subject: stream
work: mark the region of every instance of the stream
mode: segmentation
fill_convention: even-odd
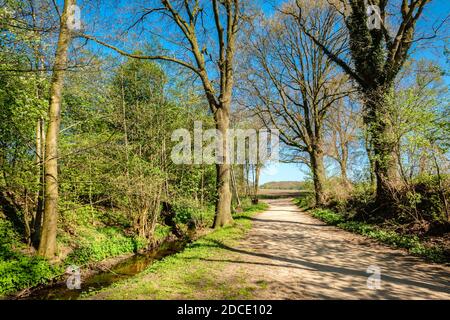
[[[129,278],[143,271],[152,263],[165,257],[176,253],[182,251],[189,242],[180,240],[178,241],[165,242],[157,248],[141,254],[136,254],[123,260],[110,268],[106,271],[97,272],[85,278],[82,275],[81,289],[69,289],[66,284],[65,279],[62,281],[31,290],[30,294],[16,299],[25,300],[73,300],[78,298],[84,293],[91,291],[96,291],[109,286],[118,281]]]

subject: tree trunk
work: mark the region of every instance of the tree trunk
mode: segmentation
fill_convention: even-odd
[[[310,153],[311,164],[313,176],[315,194],[315,198],[316,206],[322,206],[325,202],[324,186],[325,180],[325,172],[323,160],[324,155],[321,146],[315,145]]]
[[[37,190],[34,196],[34,198],[36,205],[34,213],[32,214],[31,229],[31,243],[34,248],[38,249],[40,238],[40,234],[42,223],[44,204],[44,159],[45,155],[44,150],[45,150],[44,119],[39,117],[36,124],[36,143],[35,147],[36,149],[35,162],[37,170],[36,177]],[[37,73],[38,83],[36,89],[36,99],[39,100],[44,96],[43,72],[38,70],[43,69],[44,63],[44,58],[42,52],[42,42],[37,41],[33,47]],[[38,30],[42,28],[42,20],[37,18],[35,10],[32,10],[32,17],[33,25],[36,29],[35,34],[36,38],[40,39],[40,34]]]
[[[58,210],[58,141],[60,126],[61,102],[65,71],[67,65],[68,51],[71,37],[68,25],[68,20],[71,15],[70,11],[76,0],[66,0],[64,3],[64,9],[61,18],[60,29],[51,84],[49,114],[49,120],[46,137],[45,174],[45,186],[44,215],[38,254],[50,259],[54,257],[56,253],[56,243]]]
[[[35,196],[36,206],[36,211],[33,218],[32,226],[32,243],[35,248],[38,248],[40,239],[40,235],[42,223],[44,203],[44,188],[45,178],[43,162],[45,156],[44,151],[45,142],[44,129],[44,121],[41,117],[37,122],[36,133],[36,157],[35,159],[38,173],[37,176],[38,191],[37,191]]]
[[[346,161],[342,161],[340,165],[341,171],[341,178],[343,183],[346,187],[350,187],[351,185],[351,184],[348,178],[347,171],[347,165]]]
[[[261,165],[259,164],[255,164],[255,170],[254,189],[254,196],[252,200],[253,205],[254,204],[258,204],[259,200],[258,198],[259,186],[260,173],[261,169]]]
[[[380,204],[390,203],[391,197],[391,190],[398,180],[398,172],[396,163],[395,148],[395,140],[392,133],[393,128],[389,120],[389,109],[384,97],[388,91],[379,89],[374,91],[381,93],[375,94],[369,94],[367,100],[366,107],[369,113],[365,120],[370,132],[371,143],[373,150],[373,158],[374,171],[376,179],[376,202]]]
[[[228,147],[229,109],[229,105],[224,105],[216,110],[215,116],[216,128],[222,135],[222,158],[216,166],[217,175],[216,179],[217,187],[216,211],[213,228],[219,228],[233,221],[231,214],[231,202],[230,179],[230,163]]]
[[[348,150],[344,149],[342,152],[342,158],[340,162],[339,162],[341,173],[341,177],[343,184],[347,187],[351,187],[351,183],[349,179],[348,178],[347,170],[348,162]]]
[[[245,197],[249,197],[250,195],[249,178],[249,169],[250,165],[246,162],[243,167],[243,174],[245,181]]]
[[[32,232],[31,227],[33,220],[32,214],[30,214],[30,212],[28,204],[28,191],[26,188],[24,191],[24,197],[25,201],[24,206],[24,222],[25,234],[25,238],[27,242],[27,245],[31,245]]]
[[[240,202],[239,192],[236,179],[234,170],[232,165],[231,164],[230,169],[231,176],[232,188],[233,188],[236,199],[237,204],[237,208],[241,208],[241,200]],[[203,176],[202,177],[203,179]]]

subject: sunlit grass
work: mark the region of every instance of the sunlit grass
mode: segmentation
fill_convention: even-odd
[[[243,238],[252,225],[251,216],[266,209],[268,204],[262,203],[244,208],[244,212],[234,215],[234,224],[211,232],[187,246],[184,251],[157,261],[142,273],[133,278],[117,283],[111,287],[104,289],[91,298],[118,299],[174,299],[178,298],[189,299],[250,299],[253,291],[258,288],[253,284],[247,284],[245,275],[239,272],[235,274],[224,276],[221,272],[227,264],[222,258],[230,254],[222,245],[230,246],[234,245]],[[90,293],[84,297],[94,295]]]

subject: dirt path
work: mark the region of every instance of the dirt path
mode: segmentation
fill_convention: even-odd
[[[394,250],[362,237],[325,224],[300,211],[289,199],[268,200],[270,206],[269,210],[256,216],[252,229],[244,242],[237,246],[227,248],[232,254],[217,260],[229,262],[224,271],[225,276],[244,272],[248,282],[256,284],[260,289],[254,292],[254,298],[265,299],[450,299],[450,267],[425,263],[421,259],[413,257],[400,250]],[[377,290],[367,288],[367,280],[370,275],[366,271],[370,265],[381,269],[381,288]]]

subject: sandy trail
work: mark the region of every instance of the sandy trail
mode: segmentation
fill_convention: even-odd
[[[252,229],[244,241],[235,247],[226,247],[232,254],[222,258],[229,263],[224,271],[224,275],[244,272],[247,280],[262,289],[256,290],[254,298],[261,299],[450,299],[450,268],[446,266],[426,263],[420,259],[409,255],[404,251],[389,248],[362,237],[322,223],[300,210],[288,199],[267,200],[270,205],[269,209],[253,218],[254,222]],[[368,289],[367,280],[370,275],[367,271],[368,266],[378,267],[381,272],[380,289]]]

